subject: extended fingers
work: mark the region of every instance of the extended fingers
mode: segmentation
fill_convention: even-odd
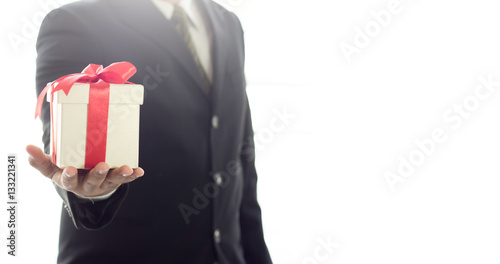
[[[80,176],[78,170],[73,167],[69,167],[62,169],[52,163],[51,157],[47,155],[39,148],[32,145],[27,145],[26,150],[30,156],[29,161],[30,165],[37,169],[45,176],[53,180],[57,185],[66,190],[73,192],[78,195],[88,197],[105,194],[119,187],[121,184],[130,182],[144,175],[144,170],[141,168],[131,169],[127,164],[116,169],[110,170],[108,165],[103,162],[97,164],[94,168],[89,171],[80,170]]]
[[[83,190],[85,194],[89,195],[95,192],[100,186],[106,178],[109,170],[109,167],[106,163],[102,162],[97,164],[94,168],[89,171],[85,177],[82,183],[83,187]]]
[[[72,167],[67,167],[59,174],[53,177],[53,181],[54,181],[60,186],[65,189],[69,191],[71,191],[75,190],[78,186],[78,172],[76,168]]]
[[[101,188],[106,189],[114,189],[118,187],[120,185],[125,182],[130,178],[132,178],[133,171],[129,166],[125,165],[111,171],[108,177],[101,187]]]
[[[50,156],[45,154],[41,149],[33,145],[27,145],[26,150],[30,156],[29,161],[30,165],[38,170],[45,176],[51,179],[59,172],[61,172],[61,169],[52,163]]]
[[[132,169],[129,166],[125,165],[123,166],[118,168],[111,171],[106,179],[101,186],[101,188],[106,190],[111,189],[115,189],[122,184],[130,182],[144,175],[144,171],[140,168]]]
[[[121,185],[121,184],[130,182],[144,175],[144,171],[140,168],[132,169],[126,165],[110,170],[108,165],[103,162],[97,164],[94,168],[87,172],[82,170],[78,171],[75,167],[69,167],[62,169],[52,163],[50,156],[45,154],[40,148],[32,145],[27,145],[26,150],[30,156],[29,161],[31,165],[38,170],[45,176],[53,180],[57,185],[66,190],[73,192],[78,195],[88,197],[108,193]]]
[[[121,183],[127,183],[133,181],[138,178],[143,176],[144,174],[144,170],[141,168],[135,168],[137,169],[133,169],[133,171],[131,175],[124,178],[123,182]]]

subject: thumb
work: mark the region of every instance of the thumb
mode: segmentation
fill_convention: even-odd
[[[51,179],[56,172],[60,170],[57,166],[52,163],[51,158],[50,156],[45,154],[41,149],[33,145],[27,145],[26,150],[30,156],[29,161],[30,165],[38,170],[45,176]]]

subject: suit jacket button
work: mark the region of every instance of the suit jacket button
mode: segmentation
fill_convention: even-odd
[[[215,129],[217,129],[219,124],[218,116],[214,115],[212,118],[212,127]]]
[[[220,173],[216,173],[214,176],[214,180],[217,185],[220,186],[221,186],[222,182],[222,177]]]
[[[68,204],[64,204],[64,206],[63,206],[67,212],[70,218],[71,217],[72,219],[72,216],[71,211],[70,211],[68,206],[66,205]]]
[[[221,237],[219,229],[215,229],[214,234],[214,239],[215,243],[219,244],[221,241]]]

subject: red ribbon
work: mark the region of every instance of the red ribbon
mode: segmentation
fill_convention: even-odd
[[[90,83],[88,111],[85,162],[85,169],[91,169],[100,162],[105,162],[108,119],[110,83],[117,84],[131,83],[126,81],[136,73],[136,69],[130,62],[118,62],[110,65],[105,68],[101,65],[90,64],[80,73],[67,75],[62,77],[47,85],[39,95],[36,107],[35,118],[40,116],[44,98],[49,91],[52,99],[55,92],[61,90],[67,95],[75,83]],[[53,139],[52,142],[52,157],[54,164],[56,161],[55,130],[54,123],[51,126]],[[52,114],[53,105],[51,103],[51,117],[53,123],[54,121]]]

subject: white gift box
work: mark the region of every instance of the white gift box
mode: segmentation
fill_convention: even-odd
[[[85,166],[86,147],[87,137],[87,120],[90,83],[75,83],[67,95],[61,90],[54,93],[52,103],[50,100],[51,96],[47,96],[47,100],[51,103],[52,111],[51,123],[54,132],[51,136],[52,151],[56,154],[55,164],[60,167],[72,166],[82,170]],[[143,103],[144,89],[142,85],[132,84],[110,84],[105,162],[112,168],[128,165],[132,168],[138,168],[140,107]]]

